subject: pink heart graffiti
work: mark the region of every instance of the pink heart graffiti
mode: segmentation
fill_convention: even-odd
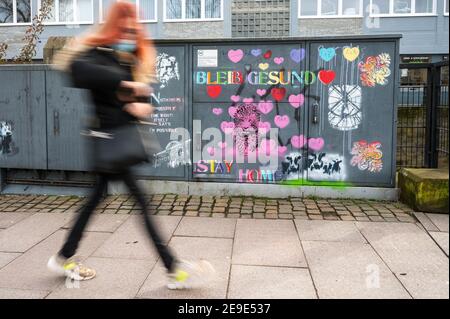
[[[269,122],[260,122],[258,125],[258,129],[261,134],[265,134],[270,131],[271,127],[271,123]]]
[[[311,138],[308,140],[308,144],[309,148],[315,151],[318,151],[322,149],[324,145],[324,139],[322,138]]]
[[[303,94],[299,94],[297,95],[290,95],[289,98],[289,102],[294,108],[298,108],[304,104],[304,96]]]
[[[214,156],[215,152],[215,148],[213,147],[209,147],[208,146],[207,151],[210,156]]]
[[[290,121],[288,116],[286,115],[280,116],[282,115],[276,115],[274,119],[275,124],[280,128],[284,128],[289,125],[289,123]]]
[[[244,52],[240,49],[236,50],[229,50],[228,54],[228,58],[234,63],[237,63],[242,60],[243,56],[244,56]]]
[[[216,115],[217,115],[217,116],[222,114],[223,112],[224,111],[220,108],[213,108],[212,112]]]
[[[278,153],[281,157],[282,156],[286,153],[287,149],[287,147],[283,146],[279,146],[278,149]]]
[[[243,101],[245,103],[252,103],[254,101],[253,98],[244,98]]]
[[[274,57],[274,62],[278,65],[282,64],[284,62],[284,58],[282,57],[276,57],[275,59]]]
[[[236,114],[237,108],[235,107],[229,107],[228,112],[231,117],[234,118],[235,114]]]
[[[235,102],[239,102],[240,100],[240,96],[234,95],[233,95],[230,97],[231,101]]]
[[[257,89],[257,91],[256,91],[259,96],[262,96],[266,94],[267,92],[267,90],[263,89]]]
[[[272,101],[262,101],[258,103],[258,108],[263,114],[267,114],[271,112],[274,106]]]
[[[235,126],[234,122],[229,122],[225,121],[221,123],[221,129],[224,133],[228,134],[233,133]]]
[[[299,135],[299,136],[296,135],[291,137],[291,143],[294,148],[298,148],[298,149],[303,147],[307,142],[307,140],[303,135]]]

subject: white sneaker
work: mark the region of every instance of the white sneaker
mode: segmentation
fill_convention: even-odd
[[[96,273],[94,269],[89,268],[83,265],[79,262],[72,258],[67,259],[59,256],[55,255],[49,258],[47,265],[48,269],[55,273],[60,275],[65,276],[73,280],[80,281],[84,281],[89,280],[95,277]]]
[[[168,283],[167,287],[172,290],[179,289],[184,289],[197,288],[204,285],[209,281],[210,281],[215,273],[213,266],[208,261],[204,260],[200,260],[199,262],[180,261],[176,263],[174,272],[168,274],[169,283]]]

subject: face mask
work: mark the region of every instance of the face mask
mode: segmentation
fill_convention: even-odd
[[[136,49],[136,42],[134,41],[125,41],[123,40],[111,46],[116,50],[118,51],[129,52],[134,52]]]

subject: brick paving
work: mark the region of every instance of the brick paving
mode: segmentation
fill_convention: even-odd
[[[160,195],[146,196],[151,214],[160,215],[212,217],[217,218],[291,219],[310,220],[322,220],[407,222],[411,223],[416,222],[412,209],[400,202],[344,199],[346,200],[330,199],[296,198],[279,199],[248,197],[208,196],[182,195],[170,194],[168,195]],[[83,204],[85,198],[73,196],[10,195],[0,195],[0,212],[55,213],[73,213],[79,211]],[[140,208],[130,195],[119,195],[117,196],[107,196],[94,212],[101,214],[141,214]]]
[[[61,246],[73,221],[73,213],[82,207],[84,198],[47,196],[0,196],[0,299],[9,298],[83,299],[102,298],[200,299],[207,298],[254,299],[300,298],[315,299],[362,299],[437,298],[448,299],[449,268],[448,263],[448,214],[435,214],[413,213],[419,222],[413,223],[410,209],[400,203],[350,200],[301,199],[293,198],[286,200],[228,197],[194,197],[170,195],[157,195],[147,198],[154,214],[163,239],[180,258],[188,260],[207,259],[216,267],[217,274],[205,288],[185,291],[174,291],[166,289],[167,278],[158,256],[150,250],[140,216],[131,216],[142,212],[128,196],[110,196],[96,209],[98,213],[84,232],[83,243],[77,253],[83,263],[97,270],[98,275],[94,280],[83,282],[78,285],[50,273],[46,268],[47,258]],[[373,286],[372,274],[368,269],[379,271],[382,285]],[[192,218],[187,216],[210,216]]]

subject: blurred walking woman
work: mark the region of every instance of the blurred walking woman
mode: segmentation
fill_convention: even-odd
[[[146,38],[144,31],[138,22],[135,5],[128,2],[118,2],[113,4],[103,25],[89,34],[73,41],[55,57],[55,68],[70,73],[74,86],[89,90],[95,106],[97,125],[90,130],[95,137],[93,163],[99,177],[93,192],[77,218],[61,250],[48,261],[48,269],[75,280],[89,280],[96,276],[95,270],[81,264],[74,257],[84,230],[92,213],[100,201],[109,180],[122,180],[126,185],[142,208],[146,228],[168,273],[169,279],[168,287],[174,289],[187,288],[204,279],[206,274],[211,272],[211,265],[205,261],[196,263],[176,260],[170,250],[163,242],[149,215],[145,198],[130,171],[130,167],[144,160],[143,154],[144,148],[135,122],[150,117],[153,108],[148,102],[152,91],[149,83],[154,82],[155,49]]]

